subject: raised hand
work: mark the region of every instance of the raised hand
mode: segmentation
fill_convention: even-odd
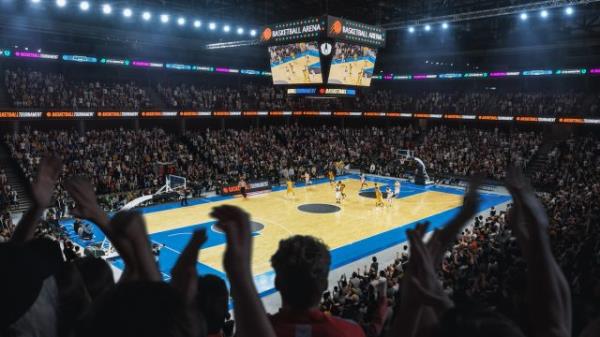
[[[50,205],[55,186],[62,169],[62,162],[58,157],[46,156],[41,161],[39,166],[37,175],[32,185],[33,204],[22,216],[10,241],[20,242],[24,242],[32,239],[34,235],[36,227],[43,213]]]
[[[43,209],[45,209],[50,206],[51,201],[55,186],[57,182],[63,166],[61,158],[50,156],[45,156],[40,162],[37,175],[32,185],[32,191],[33,201],[36,207]]]
[[[105,233],[110,230],[108,226],[109,222],[108,217],[102,208],[98,204],[96,195],[93,187],[89,181],[85,177],[79,176],[75,176],[66,181],[65,186],[66,189],[77,205],[70,212],[73,216],[84,219],[90,220],[100,226]]]
[[[252,243],[249,214],[244,211],[240,208],[234,206],[224,205],[213,209],[211,216],[218,220],[217,225],[220,228],[226,233],[227,245],[224,257],[223,263],[225,271],[234,278],[241,277],[251,277],[251,265]]]
[[[428,306],[433,307],[436,312],[438,317],[442,316],[443,312],[453,307],[453,302],[444,291],[437,277],[436,266],[430,251],[423,242],[421,233],[409,229],[407,233],[410,242],[411,262],[414,272],[410,274],[410,283],[417,291],[418,296],[422,303]],[[434,235],[439,234],[439,230]]]
[[[514,204],[508,218],[508,222],[516,236],[520,247],[527,262],[528,292],[531,314],[530,319],[534,336],[565,337],[570,335],[572,324],[571,294],[565,278],[552,254],[549,236],[547,231],[549,220],[543,207],[526,179],[519,170],[512,168],[508,171],[506,186],[513,198]]]
[[[254,336],[275,337],[275,333],[269,321],[252,279],[251,266],[252,240],[249,215],[241,209],[234,206],[224,205],[213,209],[211,216],[217,219],[217,225],[225,232],[227,239],[227,245],[224,257],[223,264],[231,286],[231,294],[234,301],[234,310],[237,323],[236,337]]]
[[[171,284],[183,294],[188,304],[191,304],[196,297],[197,291],[197,283],[198,277],[197,275],[196,264],[198,260],[199,251],[201,247],[207,240],[206,229],[201,229],[194,232],[190,240],[177,261],[171,272],[172,279]]]
[[[457,235],[467,222],[475,216],[479,207],[480,197],[478,191],[483,181],[483,175],[477,174],[471,177],[466,193],[463,200],[463,205],[459,213],[442,228],[436,230],[430,238],[427,244],[427,248],[433,260],[435,268],[438,268],[443,258],[443,254],[447,247],[451,243],[456,239]]]
[[[146,224],[142,214],[136,211],[130,210],[119,212],[112,217],[109,226],[114,238],[119,242],[119,246],[123,246],[127,249],[130,249],[133,256],[134,269],[137,273],[137,280],[148,281],[161,281],[162,279],[152,252],[150,240],[147,233]]]

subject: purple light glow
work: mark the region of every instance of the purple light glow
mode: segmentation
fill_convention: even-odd
[[[39,53],[31,52],[15,52],[15,55],[18,57],[36,58],[41,58],[40,54]]]
[[[144,67],[149,67],[151,66],[150,62],[142,61],[133,61],[132,64],[133,66]]]

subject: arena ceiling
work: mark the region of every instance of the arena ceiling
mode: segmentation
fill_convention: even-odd
[[[76,9],[79,0],[69,0],[75,11],[57,11],[52,0],[41,1],[48,6],[37,10],[32,9],[30,1],[0,0],[0,46],[29,45],[33,48],[40,47],[93,52],[103,48],[119,48],[144,53],[178,53],[182,57],[195,58],[209,56],[219,59],[228,57],[247,64],[265,64],[266,53],[258,46],[243,47],[244,53],[237,50],[221,50],[206,52],[206,44],[248,39],[250,37],[233,34],[204,33],[171,25],[126,23],[120,18],[78,13]],[[577,14],[569,20],[556,17],[543,23],[533,19],[526,25],[520,24],[514,15],[510,15],[452,23],[449,32],[417,33],[410,37],[404,28],[388,31],[387,47],[381,51],[381,65],[393,64],[434,60],[449,64],[456,62],[472,63],[476,60],[496,55],[498,59],[530,54],[531,50],[553,56],[585,57],[600,56],[600,1],[576,7]],[[169,13],[173,16],[200,17],[205,23],[211,21],[256,29],[265,24],[327,14],[386,27],[394,27],[413,20],[423,20],[446,15],[473,12],[530,3],[522,0],[395,0],[345,0],[294,0],[105,0],[116,6],[151,10],[156,17],[159,13]],[[94,4],[100,4],[101,0],[89,0]],[[11,7],[7,3],[18,4]]]

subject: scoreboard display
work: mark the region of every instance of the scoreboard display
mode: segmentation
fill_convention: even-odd
[[[268,46],[273,84],[278,85],[300,85],[313,84],[369,87],[372,79],[376,60],[377,49],[385,45],[385,31],[381,28],[331,16],[323,16],[270,25],[263,28],[259,38],[261,43]]]
[[[328,84],[336,84],[356,86],[370,86],[371,80],[373,75],[376,58],[376,49],[370,47],[353,44],[349,44],[344,42],[335,42],[334,55],[331,64]]]
[[[316,42],[301,42],[292,44],[273,46],[269,47],[271,71],[274,84],[290,85],[293,84],[320,84],[323,82],[321,65],[318,47]]]

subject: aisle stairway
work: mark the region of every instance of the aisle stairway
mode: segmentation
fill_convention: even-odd
[[[25,211],[32,203],[29,185],[22,174],[17,164],[13,161],[5,144],[3,142],[0,146],[0,169],[4,170],[7,176],[8,184],[18,192],[18,203],[17,208],[13,209],[15,213],[20,213]]]
[[[147,94],[150,100],[151,107],[155,109],[164,108],[166,107],[166,105],[160,94],[156,89],[155,87],[149,86],[145,88]]]

